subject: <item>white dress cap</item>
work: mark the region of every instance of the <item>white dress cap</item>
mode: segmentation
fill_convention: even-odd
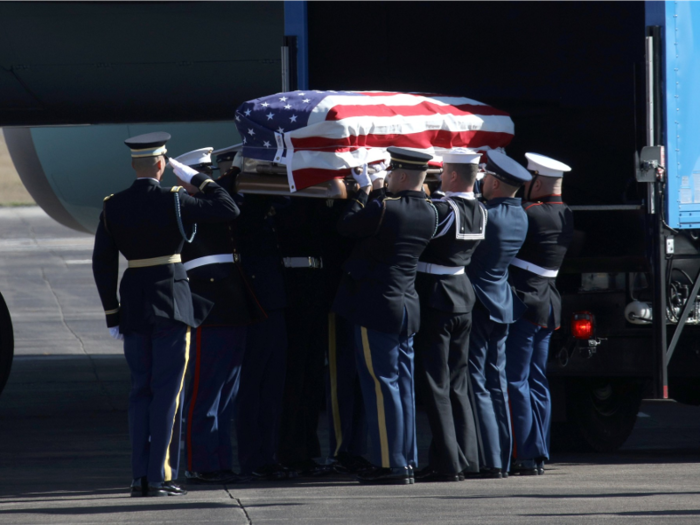
[[[174,159],[188,166],[195,166],[203,164],[211,164],[211,156],[213,149],[212,147],[207,147],[194,150],[179,156]]]
[[[557,178],[563,177],[564,173],[571,171],[571,167],[563,163],[549,157],[543,155],[532,153],[526,153],[525,155],[528,161],[527,170],[535,171],[541,176]]]
[[[478,164],[481,157],[481,154],[475,150],[462,147],[453,148],[447,153],[443,155],[442,159],[443,163],[458,164]]]

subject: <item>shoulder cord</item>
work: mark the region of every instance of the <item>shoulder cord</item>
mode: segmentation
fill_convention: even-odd
[[[197,230],[197,223],[193,224],[193,229],[191,237],[188,238],[184,230],[182,221],[180,204],[179,195],[179,191],[174,192],[175,208],[177,222],[179,230],[184,240],[188,243],[192,243],[195,237]]]

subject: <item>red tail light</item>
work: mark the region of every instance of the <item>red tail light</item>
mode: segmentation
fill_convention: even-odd
[[[590,312],[577,312],[573,314],[571,325],[571,331],[574,338],[579,339],[584,339],[586,340],[594,338],[595,324],[595,316]]]

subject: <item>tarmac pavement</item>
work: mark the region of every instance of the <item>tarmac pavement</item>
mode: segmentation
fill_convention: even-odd
[[[644,401],[634,433],[619,453],[611,454],[557,456],[544,476],[398,486],[361,486],[350,477],[338,476],[285,482],[191,488],[188,496],[165,498],[129,498],[130,457],[126,411],[130,377],[118,342],[110,340],[90,270],[93,237],[60,227],[37,208],[0,208],[0,288],[12,313],[16,344],[16,356],[9,382],[0,399],[0,524],[41,524],[214,523],[218,524],[281,523],[438,523],[443,524],[696,523],[700,522],[700,408],[659,401]],[[421,457],[430,438],[425,418],[419,415]],[[325,443],[326,426],[323,418],[319,430]]]

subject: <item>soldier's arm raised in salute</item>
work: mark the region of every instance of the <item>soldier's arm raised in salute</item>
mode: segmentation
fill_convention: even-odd
[[[171,158],[170,165],[180,179],[199,189],[202,194],[201,198],[193,198],[183,190],[178,191],[183,221],[188,223],[199,222],[218,222],[235,219],[241,212],[227,191],[209,177]]]

